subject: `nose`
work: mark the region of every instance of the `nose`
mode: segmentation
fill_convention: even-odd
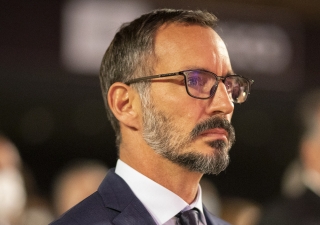
[[[210,99],[209,100],[210,103],[208,107],[208,113],[212,115],[222,114],[223,115],[230,115],[230,120],[231,118],[231,116],[234,110],[234,104],[231,100],[228,94],[225,86],[223,82],[221,81],[219,81],[219,83],[215,92],[214,96]]]

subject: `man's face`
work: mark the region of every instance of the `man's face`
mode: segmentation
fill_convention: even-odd
[[[190,97],[187,93],[184,85],[182,76],[175,76],[173,77],[153,80],[151,85],[149,102],[145,104],[145,108],[143,114],[143,132],[144,138],[148,145],[158,153],[173,162],[183,166],[191,171],[196,171],[202,173],[217,174],[227,167],[229,160],[228,152],[234,141],[234,130],[230,123],[234,107],[227,94],[224,84],[220,82],[213,98],[204,100]],[[218,35],[212,29],[198,26],[185,26],[177,24],[172,24],[167,26],[163,26],[157,33],[155,41],[155,53],[157,58],[157,62],[155,68],[155,74],[161,74],[193,69],[201,69],[213,72],[219,76],[224,76],[232,72],[229,57],[224,43]]]

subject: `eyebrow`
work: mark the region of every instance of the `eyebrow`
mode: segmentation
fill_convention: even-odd
[[[192,67],[186,67],[185,71],[186,70],[201,70],[209,72],[216,74],[216,73],[212,71],[207,69],[207,68],[195,66],[190,66]],[[234,71],[232,69],[230,70],[225,74],[221,75],[224,76],[230,75],[234,75],[237,73],[234,73]]]

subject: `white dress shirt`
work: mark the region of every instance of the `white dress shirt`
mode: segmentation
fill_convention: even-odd
[[[176,225],[176,219],[175,215],[181,212],[191,209],[195,207],[200,211],[200,222],[202,225],[206,225],[205,218],[203,212],[201,188],[199,184],[196,198],[192,204],[190,205],[177,195],[159,184],[140,173],[119,159],[116,166],[115,173],[121,177],[128,185],[136,196],[142,203],[148,211],[153,218],[157,225]]]

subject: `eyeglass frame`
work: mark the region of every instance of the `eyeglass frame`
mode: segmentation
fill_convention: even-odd
[[[245,77],[237,74],[229,74],[225,76],[219,76],[212,72],[206,70],[196,69],[194,70],[185,70],[177,72],[162,74],[148,76],[131,79],[131,80],[124,82],[124,84],[128,85],[142,81],[144,81],[152,79],[168,77],[173,76],[182,75],[184,78],[186,91],[188,95],[194,98],[199,99],[203,99],[203,100],[211,98],[215,95],[216,89],[216,88],[221,80],[224,84],[224,81],[229,77],[239,77],[246,80],[248,83],[248,91],[246,99],[242,102],[241,103],[235,102],[232,98],[232,102],[240,104],[245,102],[247,100],[251,90],[251,86],[254,82],[254,80]],[[209,97],[197,97],[193,95],[189,92],[187,81],[187,75],[183,73],[187,72],[191,72],[193,71],[200,71],[208,73],[214,76],[216,80],[216,82],[213,86],[212,88],[216,87],[215,88],[215,90],[211,93]]]

